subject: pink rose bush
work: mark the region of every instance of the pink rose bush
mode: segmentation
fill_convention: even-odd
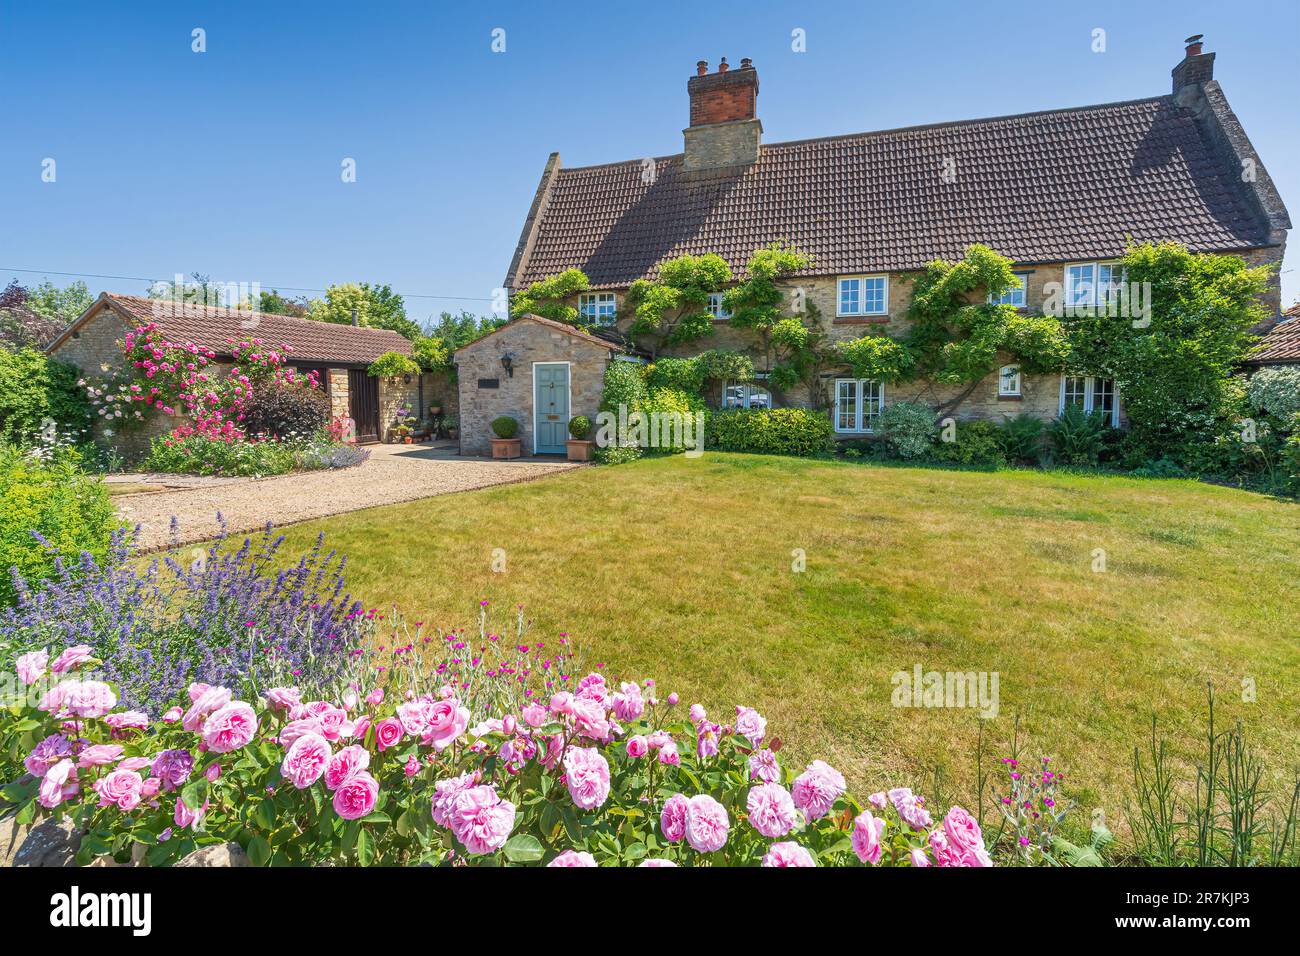
[[[456,639],[426,667],[389,655],[382,666],[347,674],[331,699],[319,699],[286,682],[261,690],[193,684],[177,695],[188,703],[158,717],[120,707],[112,686],[83,678],[93,660],[79,647],[52,657],[31,652],[14,658],[21,681],[55,680],[38,704],[0,713],[0,752],[21,752],[21,762],[6,763],[0,810],[13,808],[20,822],[75,813],[88,830],[78,862],[106,853],[124,860],[134,844],[145,844],[147,863],[167,866],[203,844],[239,840],[255,864],[376,864],[592,866],[992,866],[979,823],[959,806],[935,822],[923,796],[899,787],[858,801],[838,769],[818,759],[801,768],[785,759],[761,712],[741,705],[731,725],[713,723],[698,703],[682,714],[675,695],[660,696],[653,683],[609,679],[599,668],[575,681],[561,669],[519,676],[534,656],[495,655],[485,646]],[[451,660],[473,664],[464,671],[442,665]]]

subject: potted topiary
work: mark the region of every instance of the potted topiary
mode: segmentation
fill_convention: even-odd
[[[595,443],[587,439],[593,425],[587,416],[580,415],[572,418],[568,424],[568,429],[571,439],[566,441],[567,456],[569,461],[587,461],[591,459],[592,449]]]
[[[518,420],[508,416],[501,416],[492,420],[490,428],[497,437],[491,439],[492,455],[493,459],[511,459],[520,457],[520,440],[517,436],[518,428]]]

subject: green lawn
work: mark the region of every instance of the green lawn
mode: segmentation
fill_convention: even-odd
[[[1242,719],[1280,782],[1300,764],[1300,607],[1300,507],[1243,492],[1188,482],[1017,472],[955,472],[711,453],[694,462],[680,457],[569,473],[540,481],[374,509],[287,528],[289,552],[306,547],[318,532],[350,556],[349,585],[355,594],[445,626],[472,623],[481,597],[506,611],[523,602],[541,639],[563,630],[619,675],[657,678],[662,693],[677,689],[685,703],[700,700],[720,719],[738,702],[758,706],[798,759],[824,756],[861,788],[904,782],[924,787],[940,767],[951,792],[970,798],[978,721],[972,711],[894,708],[891,674],[912,669],[999,672],[1001,713],[987,727],[994,741],[1009,737],[1016,714],[1039,752],[1055,755],[1085,808],[1102,805],[1116,819],[1134,745],[1142,741],[1156,712],[1180,756],[1190,758],[1201,740],[1206,681],[1217,688],[1220,720]],[[506,550],[506,573],[490,570],[494,548]],[[806,572],[792,572],[792,550],[806,552]],[[1242,702],[1244,678],[1254,679],[1258,700]],[[1106,572],[1092,570],[1098,547],[1106,552]]]

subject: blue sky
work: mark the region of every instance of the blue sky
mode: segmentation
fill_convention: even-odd
[[[930,3],[524,3],[28,3],[0,0],[0,209],[0,286],[23,269],[159,278],[198,270],[218,280],[312,289],[343,281],[387,282],[405,294],[413,319],[463,307],[485,312],[504,275],[548,152],[559,150],[567,167],[679,152],[687,114],[686,82],[696,60],[753,58],[760,75],[759,113],[767,142],[1143,97],[1166,92],[1186,35],[1204,32],[1221,83],[1294,214],[1300,220],[1300,157],[1295,109],[1300,77],[1292,67],[1300,13],[1294,0],[1250,2]],[[1300,297],[1299,252],[1291,251],[1283,268],[1285,302]],[[142,292],[139,280],[86,278],[93,291]],[[207,52],[191,52],[191,30],[205,29]],[[357,182],[341,182],[341,162],[356,160]],[[791,31],[805,30],[807,52],[792,52]],[[56,182],[40,181],[46,157],[56,160]],[[1092,52],[1093,29],[1106,30],[1106,52]],[[505,29],[505,53],[490,49],[495,28]]]

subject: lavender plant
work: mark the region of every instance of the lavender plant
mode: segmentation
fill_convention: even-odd
[[[103,677],[118,686],[125,705],[165,710],[190,683],[225,685],[253,693],[286,674],[305,687],[325,689],[336,685],[364,634],[362,606],[346,593],[343,573],[347,560],[324,547],[324,534],[296,564],[279,567],[278,553],[283,541],[269,523],[261,534],[232,551],[223,521],[221,535],[204,550],[196,549],[187,564],[170,555],[142,567],[133,557],[133,536],[118,532],[102,562],[86,552],[72,565],[60,561],[40,590],[21,588],[16,605],[0,613],[0,660],[7,664],[22,653],[52,646],[90,645],[101,662]]]

